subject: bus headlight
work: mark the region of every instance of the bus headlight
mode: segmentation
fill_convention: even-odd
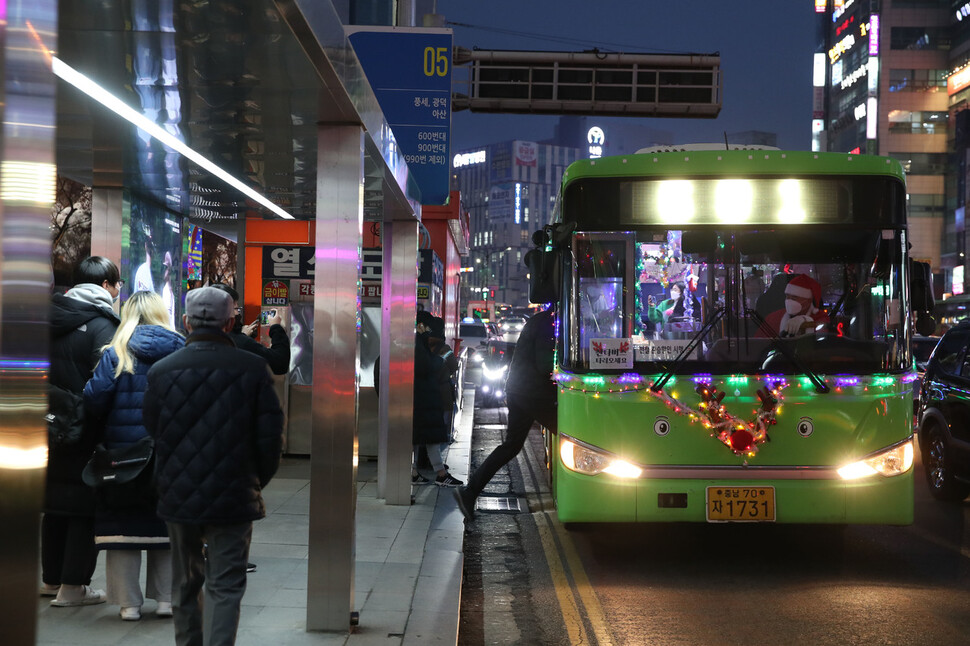
[[[911,439],[887,450],[859,461],[841,467],[838,472],[842,478],[848,480],[866,477],[878,474],[886,477],[898,475],[905,473],[912,467],[914,458],[914,451]]]
[[[560,455],[563,465],[570,470],[587,475],[596,475],[600,473],[605,473],[622,478],[638,478],[642,472],[641,468],[604,451],[597,450],[587,445],[582,445],[562,437],[560,441]]]

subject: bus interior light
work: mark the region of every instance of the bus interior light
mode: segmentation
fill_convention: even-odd
[[[621,478],[638,478],[642,472],[641,468],[607,453],[577,443],[563,437],[560,443],[560,455],[563,465],[569,470],[588,475],[596,475],[600,473],[606,473]]]
[[[912,466],[914,459],[914,451],[911,439],[903,443],[868,458],[841,467],[838,472],[843,479],[849,480],[872,476],[877,474],[888,477],[907,473]]]

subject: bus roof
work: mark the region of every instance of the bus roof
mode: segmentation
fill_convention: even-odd
[[[905,184],[905,174],[899,160],[880,156],[817,152],[752,149],[744,150],[681,150],[669,148],[653,152],[641,152],[631,155],[578,160],[569,166],[563,176],[563,187],[575,180],[587,177],[684,177],[737,175],[746,176],[836,175],[868,175],[891,176]]]

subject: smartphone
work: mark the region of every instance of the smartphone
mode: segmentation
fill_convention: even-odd
[[[268,325],[268,319],[277,317],[277,310],[272,309],[270,310],[266,310],[261,313],[261,325]]]

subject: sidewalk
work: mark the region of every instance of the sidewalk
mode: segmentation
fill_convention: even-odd
[[[255,523],[250,558],[259,568],[249,575],[237,639],[237,646],[383,645],[454,645],[457,641],[463,562],[464,523],[449,489],[428,485],[414,488],[415,503],[409,507],[387,505],[377,498],[377,462],[359,464],[356,538],[355,597],[353,609],[360,612],[360,623],[353,634],[305,632],[308,544],[309,460],[286,457],[278,473],[264,493],[268,517]],[[154,617],[155,602],[146,600],[141,621],[124,623],[118,615],[119,607],[106,604],[74,608],[49,607],[50,598],[38,598],[37,646],[162,646],[175,643],[172,620]],[[475,389],[466,390],[464,404],[456,421],[457,440],[446,453],[451,472],[459,479],[468,479]],[[92,586],[105,589],[104,559],[100,557]]]

